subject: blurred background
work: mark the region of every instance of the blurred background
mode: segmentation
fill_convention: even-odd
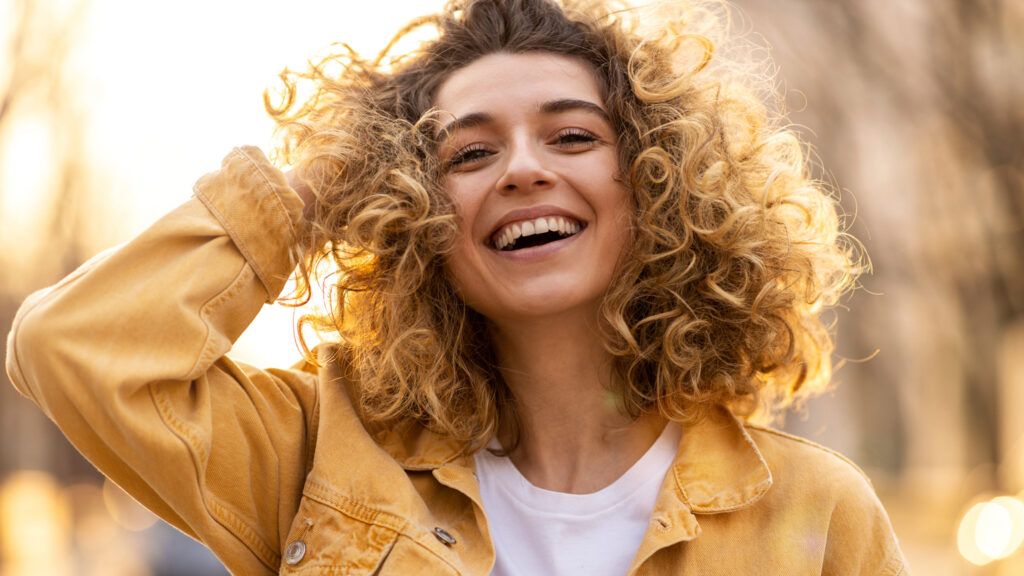
[[[838,313],[836,388],[786,420],[786,428],[849,455],[867,471],[887,508],[916,575],[1024,575],[1024,364],[1024,3],[1019,0],[743,0],[734,2],[734,28],[771,51],[790,118],[815,150],[819,177],[834,183],[851,222],[851,232],[866,245],[875,270]],[[263,112],[262,93],[284,66],[296,67],[341,39],[367,55],[378,51],[401,23],[440,6],[436,0],[379,3],[291,1],[282,13],[281,3],[240,1],[145,3],[122,0],[0,0],[0,332],[6,334],[17,306],[29,292],[52,283],[103,248],[125,241],[191,195],[191,185],[237,144],[272,145],[272,124]],[[225,573],[210,553],[155,518],[94,471],[44,418],[0,375],[0,575],[210,575]],[[287,366],[299,357],[291,334],[295,310],[269,305],[234,349],[233,356],[257,365]]]

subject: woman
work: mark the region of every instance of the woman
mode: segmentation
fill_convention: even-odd
[[[37,403],[96,466],[166,520],[213,549],[230,570],[242,574],[904,574],[905,564],[888,520],[864,475],[842,457],[803,440],[749,424],[826,385],[831,341],[818,315],[850,286],[861,266],[840,231],[834,202],[807,174],[799,141],[753,97],[757,74],[713,58],[719,15],[713,7],[671,5],[648,32],[633,13],[589,1],[555,5],[548,0],[469,0],[453,2],[435,22],[441,36],[408,56],[370,62],[349,54],[330,58],[304,74],[285,74],[286,99],[268,107],[284,130],[283,159],[297,168],[283,175],[254,148],[237,149],[195,187],[195,197],[120,250],[98,259],[23,304],[9,340],[8,371],[19,390]],[[291,370],[259,370],[225,358],[232,342],[266,302],[274,301],[298,261],[305,284],[324,258],[337,266],[330,314],[306,322],[341,334]],[[306,102],[295,101],[303,81],[315,90]]]

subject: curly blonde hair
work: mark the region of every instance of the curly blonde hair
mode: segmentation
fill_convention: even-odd
[[[305,302],[314,271],[325,261],[335,265],[328,314],[306,316],[301,323],[340,334],[343,359],[358,383],[358,405],[368,423],[386,424],[411,419],[479,448],[497,431],[499,420],[519,432],[514,399],[499,373],[483,317],[463,302],[444,273],[444,259],[451,250],[459,223],[435,155],[433,95],[452,72],[482,56],[494,53],[548,52],[582,60],[596,70],[618,139],[622,175],[633,194],[633,241],[601,306],[599,322],[617,377],[614,393],[631,416],[654,410],[674,421],[696,418],[709,406],[725,405],[744,418],[777,414],[781,409],[826,387],[831,377],[832,338],[820,314],[852,286],[864,266],[858,244],[842,231],[837,202],[824,185],[810,177],[805,147],[780,114],[770,114],[764,98],[772,95],[770,76],[720,53],[729,46],[728,11],[721,3],[675,1],[658,6],[658,16],[595,0],[452,0],[443,13],[411,22],[376,59],[365,59],[345,46],[301,72],[283,72],[284,100],[266,104],[283,136],[278,154],[312,190],[316,199],[296,297]],[[394,43],[424,25],[437,27],[438,37],[403,55],[390,54]]]

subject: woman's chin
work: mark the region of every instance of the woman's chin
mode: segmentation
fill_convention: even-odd
[[[500,323],[549,321],[556,319],[569,319],[575,317],[584,317],[589,314],[596,314],[600,298],[567,291],[560,292],[546,291],[545,292],[520,294],[518,298],[503,301],[499,303],[491,302],[486,307],[475,307],[479,312],[492,321]]]

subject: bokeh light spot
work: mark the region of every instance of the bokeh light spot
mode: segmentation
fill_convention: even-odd
[[[1003,496],[987,501],[978,503],[972,506],[962,518],[959,527],[957,540],[960,554],[968,561],[979,566],[1008,557],[1019,549],[1024,539],[1024,503],[1014,497]]]
[[[157,517],[126,493],[109,479],[105,479],[103,486],[103,499],[107,510],[110,515],[120,526],[129,531],[136,532],[148,529],[158,521]]]
[[[70,524],[69,508],[57,482],[50,474],[40,471],[21,471],[9,476],[0,489],[0,551],[3,561],[2,570],[3,576],[14,576],[44,574],[55,576],[70,574],[68,559]]]

